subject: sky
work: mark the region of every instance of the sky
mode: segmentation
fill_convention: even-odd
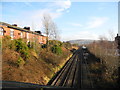
[[[63,41],[73,40],[80,39],[87,39],[98,40],[100,36],[104,36],[109,38],[109,40],[111,36],[116,36],[118,32],[118,2],[76,2],[69,0],[63,0],[65,1],[58,0],[60,1],[48,2],[1,2],[0,5],[2,9],[2,17],[1,15],[0,21],[5,22],[11,24],[17,24],[19,28],[20,27],[22,28],[25,26],[30,26],[32,31],[35,31],[40,30],[44,35],[44,31],[42,27],[42,20],[41,22],[44,13],[49,13],[53,20],[57,25],[59,32],[60,36],[61,36],[60,40]]]

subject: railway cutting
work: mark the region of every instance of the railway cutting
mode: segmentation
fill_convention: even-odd
[[[90,74],[86,59],[88,58],[86,57],[90,54],[88,53],[86,48],[79,48],[79,49],[75,51],[73,55],[66,63],[60,71],[49,81],[47,85],[60,87],[73,88],[78,88],[76,89],[85,88],[94,88],[93,85],[91,78],[89,76],[89,72]]]

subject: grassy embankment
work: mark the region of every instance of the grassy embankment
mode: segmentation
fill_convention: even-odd
[[[49,46],[43,45],[41,45],[36,42],[36,43],[34,42],[26,44],[26,40],[23,39],[11,40],[10,37],[6,36],[8,37],[3,38],[2,43],[2,80],[13,81],[25,82],[39,84],[44,85],[48,84],[47,83],[52,77],[65,63],[68,59],[68,58],[71,54],[70,49],[71,49],[71,45],[68,43],[63,43],[59,41],[52,41],[52,39],[49,43]]]
[[[99,61],[100,59],[100,63],[93,63],[89,65],[92,75],[90,75],[94,78],[94,82],[96,86],[96,87],[105,88],[112,88],[117,87],[117,82],[118,74],[117,70],[118,66],[118,57],[115,55],[116,51],[115,52],[116,48],[115,42],[111,42],[106,40],[100,40],[102,41],[91,43],[93,44],[88,45],[88,47],[91,53],[95,55],[98,59]]]

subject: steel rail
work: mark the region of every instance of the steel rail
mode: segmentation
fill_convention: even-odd
[[[85,56],[86,58],[84,58],[85,67],[87,72],[87,75],[88,79],[89,78],[90,83],[90,87],[93,88],[94,88],[93,83],[91,77],[91,76],[88,76],[89,75],[90,75],[90,70],[89,69],[87,63],[87,56]],[[84,53],[83,52],[83,54],[84,54]]]
[[[74,59],[76,55],[75,54],[71,57],[73,58],[71,58],[70,59],[68,62],[60,72],[58,75],[50,85],[55,86],[62,86],[63,81],[63,77],[66,76],[67,72],[68,72],[72,62],[73,62],[73,59]]]
[[[69,76],[71,70],[69,69],[72,69],[74,61],[75,57],[76,59],[76,53],[75,55],[72,59],[72,61],[68,66],[66,70],[64,72],[61,77],[59,86],[65,86],[64,83]]]
[[[72,82],[74,78],[74,74],[76,69],[75,69],[77,65],[76,65],[77,64],[77,59],[76,59],[76,56],[75,59],[73,59],[73,62],[71,65],[69,72],[68,72],[65,80],[63,84],[63,86],[72,87]],[[77,55],[76,55],[77,56]]]

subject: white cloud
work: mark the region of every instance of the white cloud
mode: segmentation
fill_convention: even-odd
[[[82,32],[78,32],[71,35],[68,35],[62,36],[62,40],[66,41],[70,40],[83,39],[96,40],[98,40],[98,35],[95,34],[95,33],[87,31],[80,31]]]
[[[42,18],[44,13],[48,13],[51,17],[53,20],[61,16],[62,14],[63,13],[58,13],[54,12],[50,7],[49,9],[47,8],[43,9],[41,9],[37,10],[29,11],[22,13],[21,16],[24,16],[24,19],[15,20],[15,19],[11,22],[15,22],[19,25],[18,26],[22,27],[26,26],[30,26],[32,31],[34,25],[34,30],[42,30]],[[25,16],[28,15],[30,16]]]
[[[55,5],[57,8],[56,12],[61,12],[69,9],[71,6],[71,1],[69,0],[65,0],[67,1],[59,1],[55,2]],[[67,11],[67,12],[68,12],[69,11]]]
[[[70,25],[77,27],[82,27],[84,25],[77,23],[70,23]]]
[[[53,20],[60,17],[63,13],[63,11],[69,12],[69,7],[70,9],[71,4],[70,0],[65,0],[67,1],[60,1],[52,2],[52,3],[50,2],[46,3],[45,8],[37,10],[26,11],[21,13],[22,14],[17,16],[20,17],[18,21],[18,19],[15,20],[15,17],[12,21],[12,23],[14,22],[18,24],[18,26],[23,27],[27,25],[28,26],[32,26],[30,27],[35,26],[34,28],[38,30],[41,30],[42,28],[42,24],[41,20],[43,16],[44,12],[45,13],[51,14],[49,15],[51,16]],[[24,2],[25,5],[31,7],[31,6],[33,7],[32,3],[30,2]],[[31,24],[34,23],[34,25]],[[57,9],[57,13],[56,11]]]
[[[69,10],[65,11],[68,13],[71,11]]]
[[[58,9],[57,8],[56,12],[61,12],[65,10],[62,8]]]
[[[32,16],[33,19],[37,19],[40,18],[38,19],[42,18],[44,13],[48,13],[52,18],[53,19],[55,19],[61,16],[61,13],[56,13],[51,10],[53,9],[42,9],[34,11],[34,14],[33,11],[30,13],[33,13]]]
[[[52,18],[53,19],[59,18],[63,13],[63,11],[66,11],[68,14],[69,10],[69,9],[71,5],[71,4],[70,0],[65,0],[67,1],[58,1],[51,3],[47,3],[47,4],[46,8],[34,11],[26,12],[25,13],[25,14],[29,14],[30,15],[29,18],[31,18],[32,22],[33,20],[35,24],[36,22],[36,28],[42,28],[42,24],[41,20],[43,16],[44,12],[45,13],[51,14],[50,15]]]
[[[97,28],[101,26],[106,23],[106,21],[109,19],[106,17],[92,17],[90,21],[87,23],[87,27],[85,28],[89,29],[93,28]]]

